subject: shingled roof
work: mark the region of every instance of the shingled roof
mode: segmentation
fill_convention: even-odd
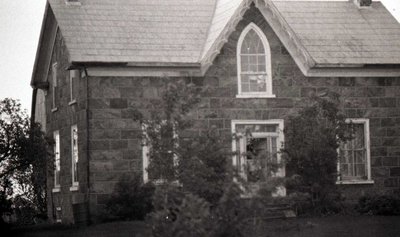
[[[317,64],[400,64],[400,25],[395,19],[380,2],[373,2],[371,7],[358,9],[352,1],[346,1],[342,2],[334,1],[329,2],[293,1],[289,2],[285,1],[273,0],[274,4],[287,23],[299,39],[301,43]]]
[[[400,25],[380,2],[374,2],[370,8],[359,9],[352,1],[326,1],[242,0],[79,0],[80,5],[66,4],[66,0],[48,0],[49,14],[53,14],[66,43],[69,52],[71,64],[106,63],[123,63],[129,66],[173,66],[199,68],[200,76],[205,73],[251,4],[255,4],[280,38],[305,75],[312,76],[321,76],[312,73],[312,70],[323,68],[340,68],[342,75],[351,75],[344,68],[384,65],[400,65]],[[390,72],[383,68],[375,75],[400,75],[399,67]],[[38,58],[48,56],[38,53],[35,66],[33,80],[34,81]],[[324,75],[329,76],[330,71],[324,71]],[[364,75],[370,75],[368,71],[364,70]],[[44,29],[41,37],[47,33]]]
[[[54,13],[69,50],[71,61],[84,62],[150,62],[159,63],[163,62],[186,63],[194,63],[198,62],[207,37],[207,33],[214,14],[215,0],[95,0],[80,0],[81,6],[65,4],[65,0],[48,0]]]

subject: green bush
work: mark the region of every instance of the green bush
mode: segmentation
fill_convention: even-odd
[[[144,184],[140,175],[136,175],[132,176],[124,175],[117,184],[112,195],[106,205],[107,218],[105,219],[112,220],[144,220],[145,216],[153,210],[152,201],[152,197],[154,193],[155,187],[150,183]]]
[[[360,198],[356,207],[357,211],[362,214],[383,215],[387,216],[388,215],[400,215],[400,196],[390,195],[368,195]]]

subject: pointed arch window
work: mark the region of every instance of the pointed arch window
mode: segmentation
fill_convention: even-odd
[[[238,86],[238,98],[252,98],[263,97],[261,98],[275,97],[272,90],[271,60],[271,56],[270,47],[267,38],[259,27],[253,23],[250,23],[243,31],[239,39],[237,48]]]

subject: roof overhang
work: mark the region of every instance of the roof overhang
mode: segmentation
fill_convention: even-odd
[[[46,5],[40,35],[37,49],[35,59],[31,80],[31,85],[33,88],[46,89],[48,85],[47,76],[50,66],[52,55],[53,50],[56,38],[58,27],[57,23],[50,7],[49,3],[47,1]]]
[[[200,59],[198,63],[176,63],[172,62],[168,63],[152,62],[116,62],[70,61],[69,69],[80,68],[85,68],[89,76],[149,76],[160,77],[204,76],[207,72],[236,27],[252,4],[256,6],[277,35],[304,75],[310,77],[400,77],[400,65],[375,65],[353,64],[320,64],[315,61],[307,51],[295,33],[288,24],[277,8],[271,0],[243,0],[208,51],[204,53],[204,57]],[[31,85],[35,88],[46,88],[47,84],[46,78],[50,66],[51,54],[53,49],[57,31],[57,23],[55,18],[48,3],[47,3],[32,77]]]
[[[139,77],[143,76],[158,77],[180,77],[191,76],[195,77],[204,76],[201,72],[201,65],[198,63],[169,63],[147,62],[138,63],[134,62],[117,62],[113,63],[103,62],[72,62],[68,69],[72,69],[83,68],[86,70],[88,76],[96,76],[103,77],[108,76],[131,77]]]
[[[220,51],[225,43],[227,42],[230,35],[235,29],[237,25],[245,13],[250,7],[253,2],[270,25],[290,54],[304,75],[310,77],[396,77],[400,77],[400,64],[396,65],[395,64],[387,65],[382,64],[378,65],[352,64],[318,64],[307,51],[295,33],[288,24],[277,8],[271,0],[244,0],[222,32],[210,50],[202,60],[202,74],[205,74]]]

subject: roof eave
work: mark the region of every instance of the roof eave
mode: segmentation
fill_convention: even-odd
[[[44,13],[42,21],[41,29],[39,37],[38,45],[36,51],[34,64],[32,72],[31,80],[30,84],[32,88],[36,88],[37,87],[35,81],[35,76],[37,68],[38,61],[39,59],[40,49],[41,49],[44,32],[45,27],[44,27],[47,20],[49,7],[49,2],[46,2],[45,10]]]
[[[308,77],[400,77],[400,64],[396,67],[389,67],[373,65],[366,65],[363,67],[338,67],[334,68],[330,67],[318,67],[310,68],[305,71],[304,75]]]
[[[70,62],[71,66],[75,66],[96,67],[119,67],[123,66],[130,67],[140,67],[159,68],[170,67],[191,68],[199,68],[201,67],[201,63],[197,63],[175,62],[120,62],[100,61],[72,61]]]

